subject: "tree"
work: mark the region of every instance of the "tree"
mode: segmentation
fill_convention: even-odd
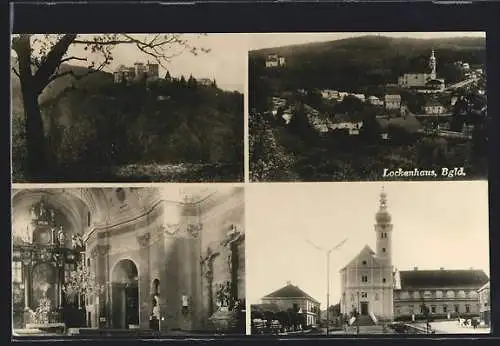
[[[208,49],[193,47],[182,35],[176,34],[134,35],[124,34],[81,35],[75,34],[41,35],[23,34],[12,36],[12,49],[16,56],[18,62],[11,67],[20,81],[26,124],[27,156],[26,172],[29,179],[45,178],[48,173],[48,167],[46,143],[44,131],[44,122],[39,101],[39,97],[49,85],[58,79],[69,75],[76,81],[105,68],[113,61],[113,49],[119,45],[134,45],[138,51],[153,58],[163,67],[173,58],[186,49],[195,55]],[[88,63],[86,72],[77,74],[71,69],[64,69],[65,65],[76,61]],[[80,56],[72,55],[70,47],[83,47],[84,54]],[[76,87],[72,85],[60,91],[60,96]],[[97,60],[91,59],[93,55]]]

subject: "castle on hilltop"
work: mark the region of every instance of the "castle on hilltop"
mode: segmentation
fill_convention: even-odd
[[[159,76],[159,64],[149,63],[149,62],[145,64],[141,62],[137,62],[132,66],[127,66],[121,65],[113,74],[114,79],[114,83],[130,82],[144,78],[148,81],[156,80]]]

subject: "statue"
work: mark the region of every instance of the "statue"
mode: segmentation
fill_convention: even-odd
[[[50,211],[50,221],[53,225],[55,222],[55,212],[52,208]]]
[[[83,241],[82,237],[80,233],[77,233],[72,236],[72,247],[75,249],[83,248]]]
[[[42,201],[40,202],[39,211],[39,220],[45,221],[46,217],[46,210],[44,206],[44,202]]]
[[[30,209],[30,216],[32,220],[33,221],[37,219],[36,211],[34,206],[33,205]]]
[[[58,241],[60,246],[64,246],[65,244],[65,236],[62,225],[60,226],[57,236]]]

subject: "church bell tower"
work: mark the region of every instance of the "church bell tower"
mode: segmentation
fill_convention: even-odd
[[[376,232],[376,256],[379,261],[387,266],[392,266],[392,230],[393,226],[391,222],[391,216],[387,210],[387,196],[383,188],[380,197],[379,211],[376,214],[375,234]]]
[[[436,79],[437,77],[437,71],[436,73],[437,64],[434,50],[433,49],[429,60],[430,75],[431,80],[432,79]]]

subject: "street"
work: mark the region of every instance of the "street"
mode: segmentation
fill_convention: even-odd
[[[466,326],[459,326],[456,320],[451,320],[447,321],[441,321],[431,322],[431,328],[436,331],[436,334],[486,334],[490,333],[490,328],[480,327],[475,329],[470,326],[464,327]],[[425,328],[425,323],[419,323],[415,325],[420,327]]]

